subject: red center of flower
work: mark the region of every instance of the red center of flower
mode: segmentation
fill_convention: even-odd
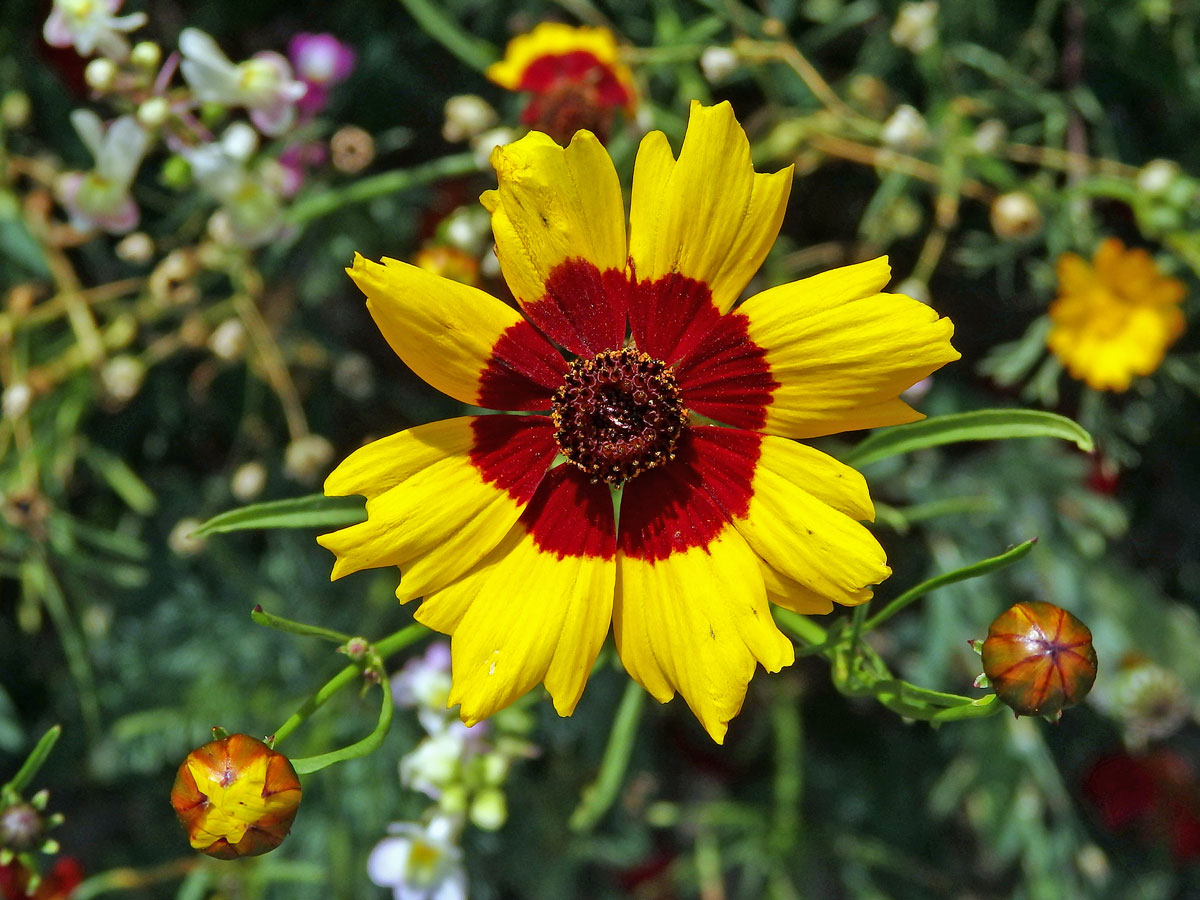
[[[665,363],[631,348],[602,352],[591,358],[577,360],[570,365],[563,384],[553,395],[551,415],[559,448],[568,462],[590,475],[592,482],[622,483],[674,457],[674,449],[688,420],[677,383]]]

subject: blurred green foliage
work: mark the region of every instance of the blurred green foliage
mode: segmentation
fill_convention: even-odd
[[[365,857],[392,821],[419,816],[424,800],[400,786],[395,764],[421,737],[414,716],[401,710],[380,751],[309,776],[294,833],[276,854],[232,865],[193,855],[166,802],[176,765],[214,726],[266,735],[346,662],[325,644],[253,625],[251,607],[374,639],[412,620],[393,600],[393,573],[364,574],[333,584],[313,530],[212,534],[198,543],[178,527],[242,504],[231,485],[243,463],[263,465],[262,500],[310,494],[323,473],[286,466],[287,447],[308,434],[327,437],[339,458],[368,438],[461,412],[392,357],[343,271],[353,253],[411,259],[444,217],[493,184],[481,161],[441,138],[444,104],[453,94],[481,94],[514,126],[524,102],[487,82],[478,69],[514,35],[547,18],[611,25],[624,40],[643,95],[639,116],[616,131],[609,147],[627,184],[639,131],[661,127],[678,147],[689,101],[730,99],[751,136],[760,170],[797,163],[797,179],[781,237],[757,282],[771,285],[886,251],[898,281],[953,319],[962,361],[938,373],[920,408],[932,415],[1031,403],[1077,419],[1097,438],[1093,456],[1048,439],[945,446],[865,464],[894,576],[876,609],[910,586],[1038,537],[1037,549],[1015,567],[936,590],[871,636],[871,649],[909,681],[969,695],[980,664],[968,645],[1012,601],[1043,598],[1068,608],[1091,626],[1102,667],[1095,699],[1055,725],[1005,716],[939,726],[902,721],[871,700],[838,694],[824,662],[809,656],[777,676],[758,676],[724,747],[712,746],[680,702],[644,708],[617,804],[587,833],[567,828],[583,789],[594,781],[628,679],[605,654],[573,719],[559,719],[544,701],[530,705],[539,756],[516,765],[507,785],[510,821],[497,833],[468,831],[465,846],[473,898],[560,897],[1178,898],[1200,894],[1196,845],[1171,849],[1178,818],[1114,833],[1082,788],[1098,759],[1123,752],[1135,716],[1112,686],[1123,665],[1146,659],[1176,676],[1190,699],[1179,727],[1152,740],[1184,761],[1177,813],[1200,827],[1200,759],[1191,698],[1200,690],[1200,429],[1197,274],[1200,270],[1200,67],[1195,0],[987,0],[939,5],[934,43],[916,54],[892,37],[902,4],[888,0],[721,0],[590,3],[375,2],[137,3],[165,48],[186,24],[210,31],[235,58],[285,46],[292,33],[329,31],[356,49],[359,65],[311,129],[318,140],[349,123],[373,135],[376,158],[361,175],[321,168],[295,200],[291,231],[257,252],[220,251],[163,288],[151,275],[174,250],[195,257],[209,209],[145,169],[134,190],[158,252],[152,263],[121,260],[108,237],[63,243],[41,170],[88,164],[67,116],[90,101],[75,52],[48,49],[39,34],[50,4],[8,0],[0,24],[0,95],[27,94],[30,120],[5,122],[0,160],[0,378],[37,374],[33,403],[0,432],[0,775],[7,778],[49,725],[63,723],[63,736],[32,787],[49,787],[66,820],[54,836],[106,888],[129,897],[384,897],[365,877]],[[1109,233],[1153,250],[1163,270],[1186,280],[1191,328],[1158,372],[1123,395],[1098,393],[1069,379],[1043,349],[1057,255],[1090,252]],[[288,753],[313,755],[360,739],[377,719],[375,696],[343,692],[296,733]],[[994,198],[1013,191],[1033,199],[1041,224],[1010,235],[988,218]],[[907,147],[884,144],[884,125],[901,103],[919,110],[928,137]],[[139,390],[118,399],[101,373],[115,355],[132,355],[146,370]],[[247,350],[223,359],[210,345],[213,328],[233,317],[245,324]],[[1162,192],[1138,186],[1143,165],[1161,157],[1181,167]],[[709,47],[734,47],[737,65],[710,82],[699,63]]]

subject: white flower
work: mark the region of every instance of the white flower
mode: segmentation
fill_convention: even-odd
[[[900,9],[896,20],[890,32],[891,40],[898,46],[908,49],[915,54],[919,54],[929,49],[937,40],[936,21],[938,6],[937,0],[924,0],[924,2],[915,2],[905,3]]]
[[[445,790],[462,782],[465,765],[470,758],[478,754],[482,747],[482,737],[486,730],[478,725],[469,728],[459,721],[455,720],[446,724],[443,730],[432,734],[420,742],[415,749],[400,759],[399,771],[402,784],[425,794],[435,800],[439,800]]]
[[[886,146],[901,150],[911,151],[919,149],[924,146],[928,138],[928,128],[922,114],[913,107],[905,104],[899,106],[882,126],[881,139]]]
[[[233,123],[218,141],[182,150],[197,183],[220,203],[222,208],[218,213],[221,227],[215,230],[230,242],[249,247],[260,246],[278,237],[284,226],[281,195],[276,180],[266,177],[262,167],[253,170],[246,167],[257,147],[257,136],[252,128],[244,123]]]
[[[451,686],[451,661],[449,645],[443,641],[431,643],[423,656],[409,660],[392,679],[393,696],[397,707],[415,707],[421,725],[431,734],[440,734],[457,718],[446,706]]]
[[[444,107],[445,122],[443,128],[443,138],[449,142],[456,142],[476,137],[492,127],[498,119],[497,113],[484,99],[476,95],[456,95],[447,100]]]
[[[116,234],[128,233],[136,226],[139,218],[138,207],[130,195],[131,185],[143,158],[150,147],[150,136],[131,115],[121,116],[106,128],[94,111],[80,109],[71,112],[71,121],[83,142],[95,158],[95,167],[90,173],[70,172],[61,176],[56,186],[58,198],[70,215],[72,225],[83,232],[98,228]]]
[[[705,49],[701,55],[699,63],[705,78],[711,83],[719,83],[723,81],[737,70],[740,60],[738,55],[731,47],[717,46],[710,46]]]
[[[47,43],[56,47],[74,46],[80,55],[87,56],[98,50],[105,56],[119,60],[128,56],[129,43],[122,33],[133,31],[146,23],[147,15],[141,12],[120,16],[115,15],[122,5],[124,0],[54,0],[53,7],[43,27],[43,36]]]
[[[249,111],[251,120],[264,134],[275,136],[284,133],[294,123],[297,102],[307,91],[306,84],[293,78],[292,68],[285,57],[272,51],[264,51],[239,64],[232,63],[209,34],[195,28],[185,28],[179,38],[179,48],[183,58],[179,68],[199,101],[215,103],[230,107],[241,106]]]
[[[395,900],[466,900],[467,882],[462,860],[462,852],[455,841],[460,826],[457,820],[446,816],[435,816],[426,826],[415,823],[393,823],[389,828],[390,836],[381,841],[372,851],[367,862],[368,877],[376,885],[393,888]]]

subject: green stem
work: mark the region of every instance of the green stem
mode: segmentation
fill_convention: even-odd
[[[351,639],[351,636],[319,626],[297,622],[265,612],[260,605],[256,605],[251,613],[251,618],[255,623],[281,631],[300,635],[320,638],[339,644],[344,644]]]
[[[628,767],[646,693],[632,678],[627,685],[615,718],[597,779],[584,790],[582,800],[572,815],[569,824],[571,829],[578,832],[588,832],[595,826],[612,805],[623,782]]]
[[[794,682],[781,681],[774,700],[771,715],[775,739],[775,751],[774,810],[772,835],[776,853],[789,858],[794,854],[800,831],[799,815],[803,786],[802,772],[803,728]]]
[[[775,607],[773,611],[776,621],[808,646],[808,650],[824,645],[828,636],[826,631],[808,617],[780,607]]]
[[[934,577],[911,588],[890,602],[885,608],[868,620],[863,627],[863,631],[869,631],[886,621],[926,594],[938,588],[961,581],[980,576],[1010,565],[1023,557],[1032,550],[1038,538],[1034,538],[1020,544],[1001,555]]]
[[[342,761],[368,755],[379,747],[390,729],[394,713],[394,705],[390,681],[385,671],[380,666],[379,671],[382,693],[382,703],[376,727],[368,736],[346,747],[323,754],[290,760],[298,775],[306,775]]]
[[[493,62],[500,58],[497,49],[487,42],[477,38],[462,28],[439,7],[426,0],[399,0],[422,29],[441,44],[462,62],[481,73]]]
[[[442,157],[409,169],[399,169],[360,179],[342,188],[318,193],[302,198],[288,210],[287,219],[288,223],[299,225],[332,213],[345,206],[377,198],[441,180],[483,171],[473,152]]]
[[[12,794],[20,794],[31,781],[50,754],[62,731],[61,725],[54,725],[40,739],[15,775],[0,790],[0,796]]]
[[[352,664],[345,667],[306,700],[299,709],[276,730],[271,740],[266,742],[274,749],[279,742],[289,735],[332,697],[348,685],[356,681],[361,676],[362,668],[357,664]],[[418,640],[428,633],[428,628],[419,624],[412,624],[392,634],[374,645],[375,654],[382,661]]]

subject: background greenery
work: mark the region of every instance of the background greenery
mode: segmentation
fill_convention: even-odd
[[[1148,659],[1182,684],[1182,723],[1151,744],[1178,753],[1188,775],[1175,797],[1193,819],[1200,813],[1191,699],[1200,683],[1200,529],[1200,366],[1195,328],[1174,347],[1164,368],[1123,396],[1091,393],[1039,358],[1036,322],[1054,295],[1053,260],[1068,249],[1087,256],[1103,234],[1148,247],[1195,294],[1200,242],[1196,186],[1185,173],[1173,196],[1153,199],[1135,187],[1138,168],[1159,157],[1200,173],[1200,3],[1085,0],[943,2],[936,45],[916,56],[889,36],[901,4],[876,0],[559,3],[279,2],[129,3],[151,14],[146,34],[170,47],[185,24],[209,30],[234,59],[284,46],[295,31],[331,31],[358,51],[358,66],[315,126],[319,137],[348,122],[374,135],[379,156],[356,178],[325,167],[307,185],[290,236],[197,273],[191,303],[146,307],[148,267],[118,260],[109,237],[61,248],[39,227],[39,186],[9,164],[17,158],[88,164],[67,119],[71,109],[89,104],[74,51],[52,52],[39,38],[48,3],[7,0],[0,22],[0,92],[27,92],[32,119],[6,131],[0,157],[0,287],[8,301],[0,333],[6,368],[62,365],[28,416],[28,441],[7,429],[0,464],[0,775],[7,777],[46,727],[62,722],[65,733],[38,779],[67,820],[54,834],[91,876],[121,869],[129,897],[378,897],[363,862],[391,821],[418,816],[425,802],[399,785],[395,764],[420,736],[414,717],[401,711],[380,752],[309,776],[295,831],[279,851],[254,862],[218,863],[192,854],[166,800],[176,766],[216,726],[265,735],[342,664],[325,645],[252,625],[252,606],[350,633],[383,636],[411,619],[391,595],[395,573],[363,574],[329,585],[329,558],[304,530],[213,535],[194,553],[168,541],[178,522],[236,507],[229,480],[239,464],[260,460],[270,473],[263,500],[315,490],[283,471],[289,423],[273,360],[283,360],[308,430],[331,440],[338,459],[365,439],[460,412],[458,405],[419,382],[388,351],[343,270],[353,252],[411,258],[442,217],[492,184],[485,170],[349,201],[345,187],[465,151],[442,140],[443,104],[452,94],[479,93],[514,125],[525,100],[491,85],[472,64],[494,57],[508,38],[547,18],[611,24],[632,47],[643,110],[614,136],[612,151],[627,185],[639,129],[663,128],[678,147],[689,99],[730,99],[752,136],[759,168],[799,167],[782,237],[759,279],[764,286],[886,251],[898,276],[954,320],[962,361],[938,373],[921,407],[930,413],[1037,404],[1080,419],[1098,439],[1096,457],[1048,440],[969,444],[889,459],[864,468],[876,499],[893,509],[876,526],[896,573],[880,597],[1037,536],[1034,553],[1006,571],[938,590],[876,635],[876,649],[907,679],[966,694],[980,664],[968,646],[1009,603],[1045,598],[1072,610],[1093,628],[1102,669],[1094,700],[1053,724],[1004,715],[934,728],[836,691],[824,661],[806,657],[778,676],[758,676],[723,748],[712,745],[681,702],[645,708],[621,799],[590,834],[564,827],[599,764],[626,678],[614,662],[597,670],[573,719],[533,703],[540,756],[517,765],[508,783],[509,823],[497,833],[467,832],[471,897],[1182,898],[1200,893],[1195,854],[1171,853],[1169,825],[1110,832],[1081,788],[1096,760],[1123,750],[1138,715],[1117,689],[1123,663]],[[95,360],[71,356],[79,336],[65,321],[24,322],[19,291],[33,284],[40,302],[61,288],[65,264],[87,288],[137,279],[137,287],[94,309],[101,328],[127,327],[123,349],[149,365],[143,388],[124,405],[105,397]],[[134,192],[161,253],[201,242],[208,208],[165,187],[148,164]],[[300,756],[347,744],[371,729],[375,701],[346,692],[294,736],[287,752]],[[213,324],[248,301],[260,312],[264,336],[232,363],[185,337],[189,321]],[[990,199],[1016,189],[1036,200],[1044,226],[1005,240],[989,224]],[[882,147],[880,125],[900,102],[920,110],[933,137],[911,152]],[[738,70],[712,85],[697,64],[705,47],[742,41]],[[367,358],[373,388],[349,393],[333,374],[350,353]],[[795,60],[808,60],[848,107],[822,105]],[[980,123],[994,118],[1008,128],[999,150],[971,150]],[[34,525],[26,507],[37,498],[47,515]]]

